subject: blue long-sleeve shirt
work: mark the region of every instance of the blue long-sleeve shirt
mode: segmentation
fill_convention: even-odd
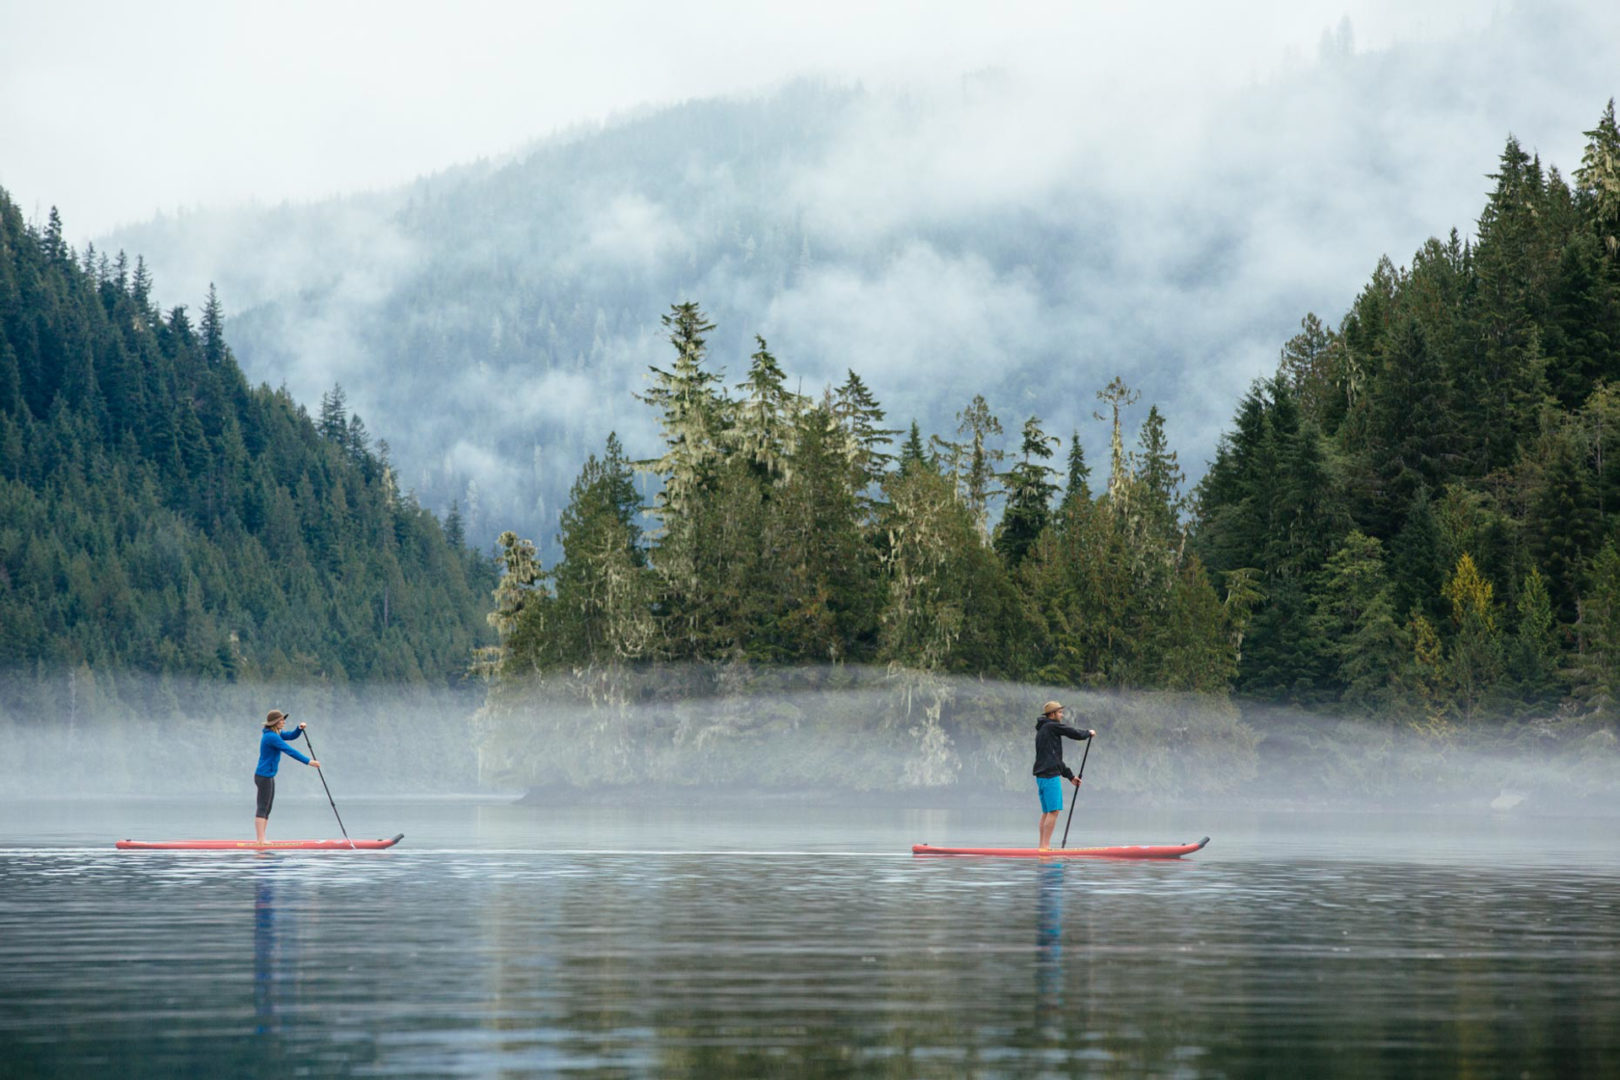
[[[303,729],[296,729],[285,737],[274,730],[265,730],[261,739],[261,750],[256,775],[271,777],[275,777],[279,765],[280,755],[284,753],[305,764],[310,764],[310,759],[289,745],[289,741],[299,738]]]

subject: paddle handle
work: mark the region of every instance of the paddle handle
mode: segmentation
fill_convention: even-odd
[[[348,835],[336,807],[329,788],[324,777],[324,771],[318,768],[317,770],[335,816],[339,824],[345,840],[349,843],[351,848],[355,847],[353,841]],[[314,750],[307,726],[303,730],[306,743],[309,747],[312,760],[318,760],[318,755]]]
[[[1089,736],[1086,741],[1086,747],[1083,755],[1081,767],[1076,777],[1076,791],[1073,796],[1062,842],[1060,846],[1066,849],[1066,843],[1077,798],[1079,781],[1083,776],[1084,768],[1089,755],[1089,751],[1092,739],[1096,736]]]

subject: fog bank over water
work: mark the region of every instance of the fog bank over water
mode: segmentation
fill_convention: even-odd
[[[1054,697],[1069,706],[1068,723],[1099,732],[1086,759],[1084,798],[1094,805],[1158,805],[1460,807],[1512,812],[1584,812],[1612,805],[1620,790],[1620,747],[1608,726],[1578,719],[1479,719],[1470,727],[1415,728],[1401,720],[1335,717],[1184,694],[1086,691],[845,666],[773,669],[701,664],[606,677],[554,679],[542,686],[447,689],[310,685],[255,687],[126,676],[90,690],[82,677],[20,703],[19,683],[6,683],[0,714],[0,795],[216,797],[249,785],[266,710],[277,707],[306,723],[334,791],[351,796],[519,795],[550,803],[619,801],[629,789],[647,788],[685,799],[826,801],[926,807],[1015,803],[1029,795],[1035,721],[1043,702]],[[1087,747],[1066,741],[1067,762],[1078,769]]]

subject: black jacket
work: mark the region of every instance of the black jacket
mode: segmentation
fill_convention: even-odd
[[[1083,741],[1090,737],[1089,732],[1074,728],[1042,715],[1037,722],[1036,735],[1036,758],[1032,774],[1037,777],[1055,777],[1060,775],[1072,780],[1075,774],[1064,764],[1061,741],[1064,737]]]

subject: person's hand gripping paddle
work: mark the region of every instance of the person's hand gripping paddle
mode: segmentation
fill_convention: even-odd
[[[1095,731],[1091,730],[1086,741],[1086,748],[1083,755],[1081,768],[1075,779],[1075,790],[1069,813],[1061,846],[1065,848],[1070,824],[1072,824],[1072,818],[1080,784],[1088,757],[1091,744],[1095,737]]]

